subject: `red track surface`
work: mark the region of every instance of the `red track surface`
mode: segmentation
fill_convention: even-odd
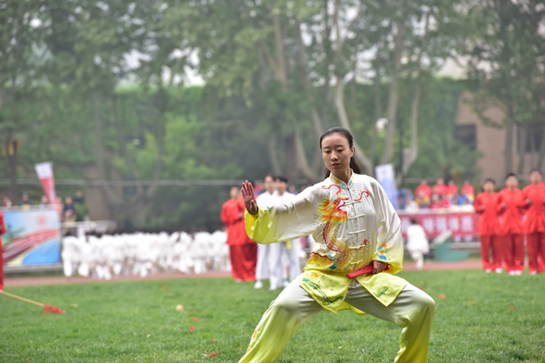
[[[174,273],[156,274],[143,278],[136,276],[122,276],[113,278],[110,280],[99,280],[95,278],[75,277],[70,278],[62,277],[34,277],[13,279],[9,278],[5,279],[5,287],[18,286],[47,285],[54,284],[89,283],[103,282],[122,281],[162,280],[167,279],[200,278],[213,278],[222,277],[226,278],[231,276],[230,272],[219,271],[217,272],[209,272],[201,274],[188,274]],[[429,270],[446,270],[469,269],[479,269],[483,267],[481,261],[465,261],[461,262],[428,262],[424,264],[424,271]],[[405,271],[415,271],[414,264],[407,264],[403,267]]]

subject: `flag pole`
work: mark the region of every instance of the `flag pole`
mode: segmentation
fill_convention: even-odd
[[[51,306],[41,303],[25,298],[12,294],[6,292],[2,290],[0,290],[0,294],[26,303],[41,307],[44,309],[44,313],[46,313],[50,311],[55,314],[65,313],[66,312],[62,309]]]

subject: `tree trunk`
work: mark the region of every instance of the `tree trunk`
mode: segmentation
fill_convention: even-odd
[[[411,106],[411,142],[410,151],[408,157],[404,162],[402,173],[406,175],[408,171],[417,159],[418,155],[418,123],[419,105],[421,98],[421,87],[420,70],[417,76],[413,99]]]
[[[281,174],[281,168],[280,163],[278,158],[277,141],[275,136],[273,134],[269,140],[267,144],[269,158],[273,171],[274,174],[277,175]]]
[[[373,165],[376,160],[378,135],[378,130],[376,126],[376,122],[381,118],[383,113],[381,97],[381,84],[380,73],[379,62],[374,62],[375,76],[373,80],[374,96],[375,120],[373,124],[373,137],[371,141],[371,147],[370,158]]]
[[[12,202],[15,206],[18,202],[18,197],[19,199],[18,190],[17,174],[18,154],[18,144],[16,140],[13,140],[11,136],[8,139],[7,154],[9,174],[10,188],[10,194]]]
[[[404,39],[406,27],[404,22],[397,22],[397,30],[394,42],[394,64],[389,93],[387,113],[388,122],[386,138],[383,152],[381,160],[381,164],[385,164],[392,161],[394,154],[394,138],[399,98],[399,83],[402,55],[404,48]]]
[[[296,159],[298,163],[298,169],[309,182],[317,182],[320,180],[320,176],[311,169],[308,162],[301,137],[298,135],[296,135],[295,140],[295,151],[297,156]]]
[[[337,76],[336,84],[335,101],[335,105],[340,124],[343,127],[351,131],[349,120],[346,111],[344,101],[344,87],[343,82],[341,77]],[[362,172],[368,174],[372,175],[373,171],[373,164],[371,160],[367,157],[365,155],[362,149],[359,145],[355,139],[354,141],[355,152],[354,155],[355,159],[362,168]]]
[[[527,125],[523,126],[525,127],[520,127],[521,130],[520,135],[521,133],[520,140],[520,151],[519,156],[518,169],[517,173],[520,175],[524,172],[525,160],[527,137],[528,132]]]
[[[151,206],[150,200],[144,201],[141,200],[134,203],[127,204],[129,212],[127,215],[127,217],[134,228],[140,230],[146,227],[146,224]]]
[[[513,138],[514,126],[511,112],[510,111],[506,121],[505,129],[506,133],[505,134],[505,167],[504,174],[506,175],[514,170],[513,165]]]
[[[97,94],[95,93],[92,97],[92,103],[94,123],[94,145],[93,145],[96,169],[99,179],[104,180],[106,179],[106,172],[104,155],[103,138],[104,138],[102,124],[102,120],[99,108],[99,103]],[[106,199],[111,207],[121,204],[122,200],[108,185],[104,184],[101,186],[106,194]]]
[[[541,142],[540,149],[538,156],[538,159],[536,167],[541,170],[543,170],[543,166],[545,150],[545,125],[543,125],[543,130],[541,138]]]
[[[295,181],[297,177],[299,161],[298,160],[298,156],[296,148],[296,137],[293,135],[289,135],[285,137],[285,147],[286,157],[285,170],[286,176],[291,184]]]

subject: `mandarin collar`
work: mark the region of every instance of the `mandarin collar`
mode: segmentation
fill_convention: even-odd
[[[355,174],[353,170],[351,168],[351,176],[348,182],[349,183],[346,183],[333,175],[334,174],[330,173],[329,179],[335,184],[341,187],[342,188],[348,188],[353,186],[355,178]]]

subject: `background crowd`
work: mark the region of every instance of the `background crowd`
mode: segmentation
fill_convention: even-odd
[[[41,195],[40,202],[35,204],[31,197],[27,192],[23,192],[19,203],[14,205],[12,200],[7,196],[2,197],[2,208],[7,209],[15,207],[18,207],[24,210],[27,210],[35,206],[40,208],[51,207],[58,211],[60,221],[65,222],[80,222],[88,219],[88,208],[86,204],[85,198],[81,190],[77,190],[73,196],[67,196],[63,199],[61,196],[57,196],[54,203],[50,203],[46,195]]]
[[[441,209],[448,208],[454,210],[472,211],[475,194],[475,190],[472,184],[468,180],[464,181],[463,185],[459,186],[451,179],[446,185],[443,178],[437,178],[435,185],[431,187],[426,179],[422,179],[414,192],[410,189],[406,188],[401,188],[398,198],[399,209],[409,212],[424,209]]]

